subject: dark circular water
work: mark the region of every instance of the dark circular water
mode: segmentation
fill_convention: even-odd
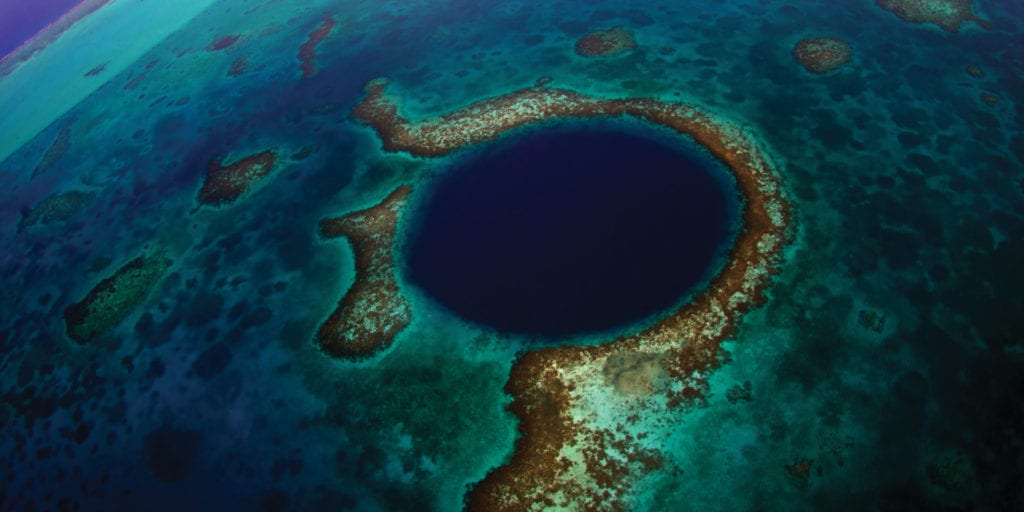
[[[405,256],[409,280],[464,319],[504,331],[551,337],[611,329],[639,320],[675,304],[705,278],[733,238],[737,207],[736,192],[721,175],[724,167],[703,154],[616,129],[582,130],[547,129],[531,132],[493,146],[462,161],[440,177],[415,214]]]

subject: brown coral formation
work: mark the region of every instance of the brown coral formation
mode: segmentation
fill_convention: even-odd
[[[356,263],[356,279],[344,296],[336,309],[318,330],[316,340],[325,351],[334,356],[349,359],[363,359],[389,346],[394,336],[408,325],[411,319],[411,308],[400,292],[396,281],[392,249],[398,220],[411,188],[405,185],[394,191],[380,203],[370,208],[320,222],[320,235],[329,238],[346,236],[352,245]]]
[[[239,40],[240,35],[235,34],[225,36],[210,44],[206,49],[209,52],[211,52],[223,50],[231,46]]]
[[[702,402],[707,390],[707,375],[721,363],[720,343],[734,334],[742,314],[761,303],[789,233],[789,209],[777,176],[759,145],[741,129],[689,105],[642,98],[600,99],[558,88],[528,88],[479,102],[438,117],[412,122],[398,114],[398,106],[385,95],[386,79],[371,82],[352,115],[375,129],[387,151],[404,151],[423,157],[444,155],[468,145],[497,138],[511,129],[552,119],[630,116],[669,128],[699,143],[730,167],[743,198],[742,228],[725,267],[701,295],[646,329],[597,345],[578,347],[549,347],[525,353],[514,364],[505,390],[514,398],[509,408],[519,419],[519,436],[511,461],[493,470],[469,492],[466,502],[469,510],[491,511],[520,510],[551,506],[580,510],[622,510],[632,481],[659,466],[658,441],[650,436],[652,422],[678,414],[679,408]],[[659,369],[649,364],[656,359]]]
[[[160,255],[150,257],[139,256],[126,264],[92,288],[81,301],[69,305],[64,314],[67,335],[73,340],[84,343],[107,331],[115,326],[126,317],[144,300],[152,288],[171,264],[170,260]]]
[[[327,16],[317,28],[309,34],[307,41],[301,45],[298,53],[298,57],[301,62],[300,70],[301,69],[303,78],[309,78],[316,74],[316,70],[314,62],[316,54],[316,48],[330,33],[336,25],[336,21],[331,16]]]
[[[879,334],[883,331],[886,321],[885,315],[871,310],[860,310],[858,313],[858,325],[865,329],[873,332]]]
[[[808,71],[819,74],[833,71],[841,67],[849,61],[852,55],[852,51],[848,44],[841,40],[827,37],[807,38],[800,40],[792,50],[792,54],[796,60],[802,64]]]
[[[800,488],[803,489],[807,487],[813,466],[813,460],[808,458],[800,458],[792,464],[785,466],[786,471],[791,480]]]
[[[876,4],[906,21],[914,23],[932,23],[949,32],[957,32],[962,24],[969,21],[973,21],[983,28],[990,30],[991,26],[989,22],[978,17],[972,10],[972,0],[876,0]]]
[[[622,27],[615,27],[610,29],[591,32],[580,38],[575,44],[575,50],[578,55],[585,57],[603,57],[612,56],[623,53],[636,47],[636,43],[632,32]]]
[[[198,199],[201,204],[208,205],[224,205],[235,201],[245,192],[269,174],[274,168],[277,161],[277,154],[271,150],[264,151],[244,157],[228,165],[223,165],[219,160],[213,162],[209,165],[205,180],[199,192]]]

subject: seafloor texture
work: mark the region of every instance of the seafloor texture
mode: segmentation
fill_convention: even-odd
[[[111,0],[85,3],[80,14],[0,65],[0,133],[17,135],[0,141],[0,510],[808,510],[1023,509],[1024,293],[1024,5],[999,1],[588,2],[183,0],[178,4]],[[735,244],[702,288],[660,313],[613,329],[552,339],[512,333],[461,320],[408,278],[406,258],[433,181],[491,144],[552,125],[557,117],[582,128],[596,121],[700,148],[717,161],[744,201]],[[795,50],[809,37],[843,41],[850,54],[824,73],[808,72]],[[104,29],[125,39],[112,48]]]

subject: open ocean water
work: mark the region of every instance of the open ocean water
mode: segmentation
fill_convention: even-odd
[[[0,510],[306,511],[593,510],[1024,510],[1024,4],[1018,0],[559,1],[435,0],[88,0],[66,26],[52,27],[0,62]],[[712,361],[679,378],[670,367],[710,323],[621,348],[688,307],[733,266],[731,244],[755,225],[739,179],[702,143],[632,115],[534,122],[436,156],[389,146],[390,136],[409,132],[441,144],[450,126],[475,136],[488,130],[480,102],[526,89],[571,91],[596,99],[644,98],[692,106],[752,141],[777,179],[789,216],[762,296],[715,340]],[[793,55],[799,41],[822,36],[846,42],[850,57],[829,72],[810,72]],[[381,77],[400,117],[433,125],[374,126],[352,112]],[[904,18],[968,8],[977,17],[950,28]],[[620,45],[606,55],[587,55],[579,45],[598,30]],[[539,353],[574,359],[533,373],[518,370]],[[515,117],[536,103],[496,106],[498,115]],[[563,425],[576,425],[568,438],[553,435]]]

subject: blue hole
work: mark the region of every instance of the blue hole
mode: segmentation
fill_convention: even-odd
[[[539,129],[515,136],[463,157],[438,177],[413,214],[405,259],[408,280],[463,319],[503,331],[552,338],[621,328],[677,305],[716,271],[735,237],[739,201],[726,167],[701,150],[657,137],[646,137],[632,130],[609,128],[566,130],[558,127]]]

